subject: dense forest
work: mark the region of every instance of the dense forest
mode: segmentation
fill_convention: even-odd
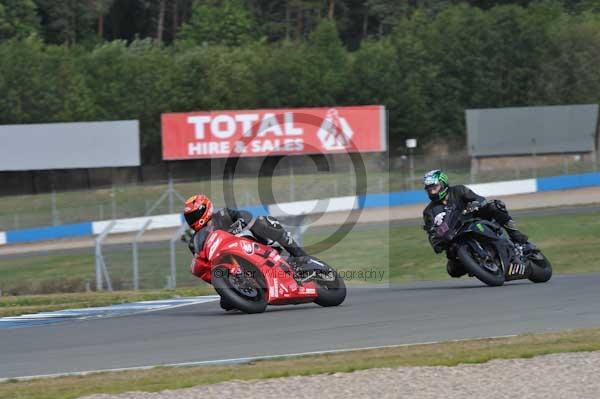
[[[129,119],[141,120],[144,163],[160,161],[160,114],[164,112],[219,109],[366,104],[383,104],[389,109],[391,150],[402,151],[404,138],[417,137],[425,142],[450,137],[456,143],[464,140],[464,109],[469,108],[556,104],[597,103],[600,97],[600,0],[471,0],[0,0],[0,124]]]

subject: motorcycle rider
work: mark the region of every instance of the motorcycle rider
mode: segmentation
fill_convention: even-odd
[[[436,253],[440,253],[446,249],[443,241],[434,234],[434,229],[443,222],[444,215],[449,208],[458,211],[466,211],[486,220],[493,219],[502,225],[514,243],[527,244],[528,237],[519,231],[508,212],[504,203],[498,199],[489,201],[475,193],[464,185],[449,186],[448,176],[440,170],[436,169],[426,173],[423,181],[425,190],[431,201],[423,211],[424,229],[428,234],[429,241]],[[460,263],[455,261],[447,251],[447,269],[449,276],[458,278],[466,274]]]
[[[302,259],[308,255],[296,242],[291,234],[285,230],[279,221],[271,216],[253,218],[251,213],[247,211],[228,208],[223,208],[214,212],[212,202],[206,195],[198,194],[187,199],[185,203],[184,218],[193,232],[181,238],[188,243],[189,250],[195,255],[200,251],[208,233],[214,229],[224,230],[234,234],[240,234],[244,229],[250,231],[255,238],[264,244],[271,245],[279,245],[291,255],[291,264],[294,265],[294,259]],[[200,269],[194,261],[192,270],[193,274],[203,279],[210,280],[210,271]]]

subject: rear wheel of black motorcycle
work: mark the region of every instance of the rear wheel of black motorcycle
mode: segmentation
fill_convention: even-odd
[[[318,296],[314,302],[319,305],[324,307],[339,306],[345,300],[346,294],[346,288],[345,283],[341,276],[336,272],[334,272],[335,277],[330,281],[319,279],[315,279],[314,281],[317,287],[317,292]]]
[[[226,267],[218,266],[213,269],[211,281],[217,292],[221,297],[221,303],[225,303],[229,307],[237,309],[245,313],[261,313],[265,311],[267,306],[267,300],[263,286],[256,277],[258,272],[256,269],[252,270],[244,270],[244,274],[249,274],[253,277],[241,277],[231,275]],[[249,285],[245,290],[240,288],[240,285],[236,283],[236,278],[246,278]]]
[[[552,276],[552,266],[549,260],[540,252],[538,252],[533,257],[529,258],[529,265],[531,269],[530,274],[528,277],[529,280],[535,283],[543,283],[548,281]]]
[[[481,281],[490,286],[502,286],[506,280],[502,268],[498,265],[498,272],[494,273],[488,270],[477,261],[472,255],[470,247],[466,245],[463,245],[458,248],[457,254],[465,270],[466,271],[477,278]]]

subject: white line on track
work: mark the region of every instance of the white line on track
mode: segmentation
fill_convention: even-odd
[[[200,366],[223,365],[243,364],[261,360],[269,360],[310,356],[343,353],[370,350],[396,348],[423,345],[434,345],[434,344],[492,339],[509,338],[518,336],[516,334],[506,335],[458,339],[442,341],[436,341],[378,346],[329,350],[286,354],[249,357],[214,360],[165,364],[160,364],[145,366],[107,369],[51,374],[27,376],[7,378],[0,378],[0,383],[8,381],[24,381],[37,379],[67,377],[70,376],[83,376],[101,373],[131,371],[149,370],[158,367],[185,367]]]
[[[126,304],[121,304],[110,306],[62,310],[53,312],[48,312],[0,318],[0,329],[2,326],[2,322],[11,323],[22,323],[24,328],[33,327],[36,325],[27,325],[28,322],[39,320],[55,321],[82,320],[104,318],[127,316],[153,312],[169,309],[173,309],[185,306],[216,301],[220,298],[217,294],[191,298],[181,298],[165,300],[135,302]]]

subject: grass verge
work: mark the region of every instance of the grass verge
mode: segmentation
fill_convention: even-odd
[[[214,290],[209,286],[205,284],[192,288],[180,288],[173,290],[124,291],[114,292],[96,292],[41,295],[21,296],[10,296],[0,298],[0,317],[15,316],[17,315],[60,310],[71,308],[79,308],[105,306],[115,304],[182,297],[187,297],[214,294]]]
[[[528,334],[507,338],[473,340],[350,352],[345,353],[261,361],[243,365],[167,368],[163,367],[142,371],[130,371],[115,373],[104,373],[75,377],[65,377],[24,381],[11,381],[0,383],[0,398],[31,399],[68,399],[96,393],[113,394],[130,391],[145,391],[154,392],[166,389],[177,389],[238,379],[245,380],[353,371],[373,368],[419,366],[452,366],[464,363],[482,363],[494,359],[525,358],[554,353],[592,351],[600,350],[600,329],[582,329],[556,333]]]

